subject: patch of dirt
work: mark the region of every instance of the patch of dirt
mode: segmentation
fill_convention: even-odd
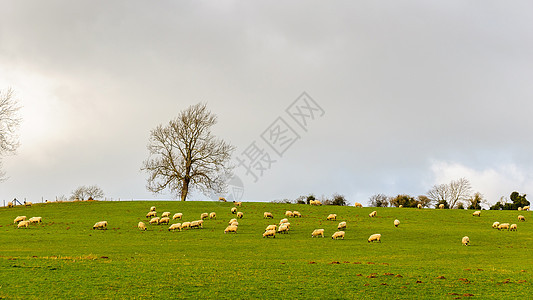
[[[334,261],[330,263],[328,264],[340,264],[340,262],[336,261]]]
[[[356,274],[356,276],[362,276],[362,274]]]
[[[473,297],[474,295],[475,294],[466,293],[462,295],[464,296],[462,297]]]
[[[361,262],[355,262],[352,264],[361,264]]]
[[[457,293],[448,293],[448,295],[460,295]]]
[[[344,261],[345,264],[349,264],[351,262],[347,261]]]
[[[376,264],[373,262],[367,262],[367,264]]]
[[[316,264],[316,262],[312,261],[311,261],[307,264]]]
[[[419,284],[424,282],[421,282],[423,281],[418,280],[415,282]]]
[[[388,276],[392,276],[395,274],[391,273],[384,273],[384,275]]]
[[[443,276],[438,276],[437,279],[447,279]]]
[[[381,285],[389,285],[386,283],[381,283]]]
[[[403,276],[399,274],[398,274],[394,276],[398,278],[403,278]]]
[[[373,274],[370,275],[366,277],[368,278],[377,278],[377,276]]]

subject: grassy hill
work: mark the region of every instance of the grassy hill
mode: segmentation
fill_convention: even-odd
[[[0,208],[0,298],[18,299],[45,298],[105,299],[112,298],[234,298],[299,299],[350,298],[399,299],[432,298],[447,299],[475,297],[500,299],[531,297],[533,277],[533,229],[531,212],[503,211],[483,211],[480,217],[472,217],[472,211],[399,208],[364,208],[244,202],[240,209],[244,214],[237,234],[223,234],[227,222],[235,216],[230,213],[231,203],[209,202],[82,202],[39,204],[31,207]],[[153,204],[159,215],[164,211],[183,212],[185,221],[197,220],[203,212],[216,212],[218,219],[204,221],[204,228],[177,232],[167,232],[168,225],[148,225],[146,233],[137,230],[137,223],[142,220],[148,223],[144,216]],[[271,238],[261,238],[266,225],[278,223],[286,210],[299,210],[303,218],[291,218],[291,233]],[[26,229],[17,229],[12,220],[19,215],[43,217],[43,223]],[[499,231],[490,227],[494,221],[518,224],[518,232]],[[331,240],[340,220],[348,223],[345,240]],[[108,220],[108,231],[92,230],[93,223]],[[366,238],[375,233],[382,233],[382,243],[368,243]],[[326,238],[311,238],[311,232],[318,228],[325,228]],[[461,237],[470,236],[471,246],[461,246]],[[274,213],[274,220],[263,220],[265,210]],[[329,213],[337,213],[337,221],[325,221]],[[518,214],[526,215],[526,222],[517,222]],[[367,217],[372,210],[377,210],[377,218]],[[395,219],[402,221],[398,229],[392,225]]]

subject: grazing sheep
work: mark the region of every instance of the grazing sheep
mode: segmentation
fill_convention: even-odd
[[[170,218],[168,217],[164,217],[159,220],[159,224],[169,224],[170,222]]]
[[[209,215],[209,218],[212,219],[216,219],[216,213],[215,212],[211,212]]]
[[[23,228],[21,227],[27,228],[30,223],[29,221],[22,221],[18,223],[17,228]]]
[[[183,222],[181,226],[182,229],[189,229],[191,226],[191,222]]]
[[[445,205],[443,204],[439,204],[439,209],[444,209],[445,207]]]
[[[29,219],[30,224],[33,223],[40,223],[42,222],[42,218],[40,217],[33,217]]]
[[[420,204],[418,204],[417,207],[418,209],[422,209],[422,205]]]
[[[234,222],[237,222],[237,219],[234,218],[232,219],[227,223],[230,224]]]
[[[468,236],[464,236],[462,239],[462,245],[468,246],[468,245],[470,241]]]
[[[25,206],[30,206],[31,207],[32,206],[32,202],[25,202]]]
[[[302,216],[300,212],[298,211],[293,211],[293,217],[297,217],[301,218]]]
[[[375,217],[377,215],[377,211],[372,211],[369,215],[369,217]]]
[[[223,197],[219,197],[219,201],[227,202],[227,200]]]
[[[233,222],[230,224],[228,225],[233,226],[239,226],[239,224],[236,220],[235,222]]]
[[[243,217],[243,213],[241,212],[237,212],[237,218],[238,218],[242,219]]]
[[[10,208],[14,207],[13,202],[8,202],[8,208]]]
[[[280,225],[278,229],[278,233],[288,233],[289,229],[289,226],[287,224],[289,223],[285,223],[281,225]]]
[[[395,221],[394,219],[394,226],[397,227],[399,226],[400,222],[400,221],[396,219]]]
[[[496,228],[494,229],[499,228],[497,227],[501,224],[499,222],[495,222],[492,224],[492,228]]]
[[[292,211],[286,211],[285,214],[286,217],[293,217],[294,215]]]
[[[379,241],[381,244],[381,234],[372,234],[368,239],[369,244],[370,242]]]
[[[233,201],[235,206],[237,206],[241,207],[242,206],[242,202],[238,201],[240,202],[237,202]]]
[[[280,225],[284,223],[288,223],[289,222],[287,218],[283,218],[285,219],[281,219],[279,225],[280,223]]]
[[[336,239],[334,240],[341,238],[339,239],[344,239],[345,235],[345,232],[343,231],[338,231],[336,232],[332,235],[332,239]]]
[[[207,213],[202,213],[200,217],[201,220],[207,219],[209,216],[209,214]]]
[[[354,207],[361,207],[362,208],[363,207],[361,203],[355,202]]]
[[[231,213],[234,214],[237,212],[237,208],[236,207],[232,207],[231,209]]]
[[[326,220],[336,220],[337,215],[335,214],[332,214],[328,215]]]
[[[200,224],[199,221],[192,221],[190,225],[191,230],[192,229],[196,228],[200,228]]]
[[[14,220],[14,224],[17,223],[22,222],[20,221],[25,221],[27,217],[25,216],[17,216]]]
[[[173,216],[173,220],[178,219],[180,219],[181,221],[183,214],[181,213],[175,213]]]
[[[522,207],[517,207],[519,208],[516,210],[521,211],[524,209]]]
[[[498,230],[506,229],[509,230],[509,225],[510,227],[509,223],[503,223],[498,226]]]
[[[525,217],[523,215],[519,215],[518,218],[519,221],[525,221]]]
[[[403,205],[399,205],[399,208],[403,208]]]
[[[273,217],[272,213],[268,212],[264,212],[264,217],[265,219],[269,218],[273,219]]]
[[[529,211],[530,210],[530,206],[524,206],[523,209],[525,211]]]
[[[270,237],[268,236],[275,238],[276,231],[274,230],[268,230],[263,233],[263,238],[266,237]]]
[[[200,228],[203,228],[203,222],[205,221],[201,220],[198,220],[198,221]]]
[[[342,223],[341,221],[338,225],[338,230],[345,229],[346,229],[347,224],[344,220]]]
[[[517,224],[511,224],[510,227],[510,231],[517,231]]]
[[[169,212],[163,212],[161,216],[162,218],[165,217],[170,217],[171,213]]]
[[[160,218],[159,217],[155,217],[151,219],[150,218],[149,224],[154,224],[158,225],[160,221]]]
[[[107,225],[108,225],[107,221],[102,221],[95,223],[93,226],[93,230],[96,229],[107,229]]]
[[[312,233],[312,237],[317,237],[319,236],[324,237],[324,229],[315,229]]]
[[[481,211],[476,211],[471,215],[480,217]]]
[[[277,230],[277,225],[268,225],[265,230],[265,231],[272,230]]]
[[[310,205],[312,205],[319,206],[323,204],[318,200],[310,200]]]
[[[154,211],[149,211],[151,212],[147,213],[146,218],[151,218],[156,217],[157,213]]]
[[[180,231],[181,231],[181,223],[177,223],[170,225],[170,227],[168,229],[168,231],[175,231],[176,229]]]
[[[153,205],[150,209],[150,211],[156,211],[156,207],[154,206]]]
[[[143,231],[147,230],[145,223],[141,221],[141,222],[138,223],[138,229],[143,230]]]
[[[237,232],[238,227],[236,226],[231,226],[231,225],[227,227],[226,228],[224,231],[224,233],[232,232],[236,234]]]

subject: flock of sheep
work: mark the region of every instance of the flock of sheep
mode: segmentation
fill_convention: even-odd
[[[30,224],[37,224],[42,222],[42,218],[40,217],[33,217],[27,220],[27,217],[25,216],[17,216],[14,220],[14,224],[17,224],[17,228],[28,228]]]

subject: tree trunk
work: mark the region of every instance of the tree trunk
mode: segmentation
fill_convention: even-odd
[[[186,199],[188,192],[188,187],[190,179],[186,178],[184,178],[183,181],[181,195],[181,201],[186,201]]]

